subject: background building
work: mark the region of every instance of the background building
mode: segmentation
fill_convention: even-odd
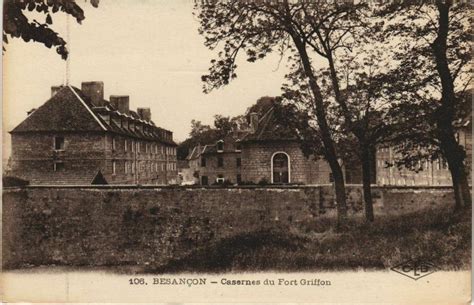
[[[30,111],[27,118],[11,131],[12,140],[11,175],[27,180],[32,184],[64,184],[68,185],[83,184],[168,184],[177,182],[176,145],[173,140],[172,132],[156,126],[151,119],[151,112],[149,108],[138,108],[136,112],[129,109],[129,96],[110,96],[110,101],[104,100],[104,86],[102,82],[83,82],[80,90],[71,86],[52,87],[52,97],[37,109]]]
[[[433,161],[420,161],[418,164],[418,171],[410,170],[406,168],[399,169],[395,166],[386,166],[393,163],[396,158],[396,153],[392,147],[382,147],[377,150],[376,159],[377,185],[404,185],[408,186],[421,185],[452,185],[451,175],[446,160],[440,158]],[[465,167],[468,173],[468,180],[470,185],[472,181],[472,172],[471,168],[472,164],[472,119],[469,117],[456,123],[455,126],[457,128],[456,137],[459,144],[463,146],[466,152]]]

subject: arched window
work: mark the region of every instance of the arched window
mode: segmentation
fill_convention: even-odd
[[[290,159],[288,154],[284,152],[278,152],[274,153],[271,159],[272,182],[276,184],[281,184],[290,183],[291,181]]]
[[[217,150],[218,152],[222,152],[224,149],[224,142],[223,140],[219,140],[217,143]]]

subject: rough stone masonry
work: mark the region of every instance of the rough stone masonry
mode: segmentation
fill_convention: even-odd
[[[298,227],[301,222],[318,221],[321,211],[333,208],[334,200],[330,186],[253,187],[160,187],[110,187],[32,187],[4,189],[3,196],[3,267],[9,268],[44,265],[105,266],[147,264],[151,262],[155,264],[185,255],[197,247],[213,240],[262,229]],[[449,188],[374,188],[376,210],[387,213],[411,210],[425,206],[453,203],[453,194]],[[362,211],[362,193],[360,187],[348,187],[349,204],[352,211]]]

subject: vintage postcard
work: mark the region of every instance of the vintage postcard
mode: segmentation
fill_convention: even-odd
[[[215,303],[425,304],[467,304],[471,303],[472,175],[472,5],[470,1],[259,0],[3,0],[2,225],[2,268],[0,292],[2,302]]]

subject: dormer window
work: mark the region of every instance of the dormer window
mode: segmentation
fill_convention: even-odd
[[[217,151],[219,152],[223,152],[224,148],[224,142],[225,141],[221,140],[217,142]]]

